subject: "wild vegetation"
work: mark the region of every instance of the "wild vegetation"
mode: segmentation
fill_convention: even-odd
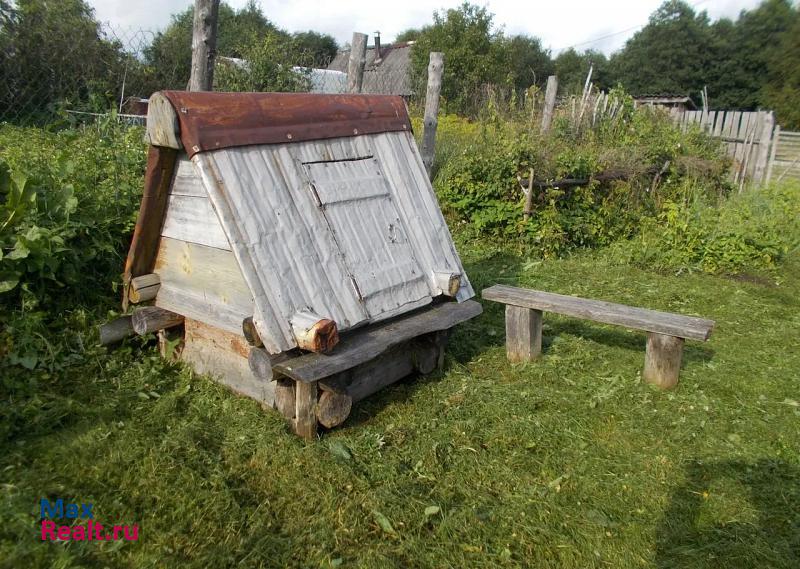
[[[634,107],[624,89],[612,91],[619,110],[593,122],[560,112],[549,134],[541,135],[531,96],[486,84],[466,66],[445,94],[450,112],[458,108],[462,90],[481,85],[483,105],[466,116],[450,113],[440,117],[433,185],[475,290],[504,283],[712,318],[718,323],[709,344],[687,343],[680,385],[666,393],[641,384],[643,334],[547,314],[543,357],[533,364],[511,365],[505,359],[502,306],[484,302],[485,315],[458,328],[449,345],[445,372],[392,385],[359,405],[347,423],[310,445],[292,435],[282,419],[183,366],[160,358],[153,337],[135,338],[112,350],[98,346],[96,327],[119,311],[119,278],[141,195],[145,153],[141,128],[121,125],[114,114],[84,125],[55,111],[45,129],[0,124],[0,512],[0,567],[591,567],[797,567],[800,563],[800,403],[797,396],[800,361],[800,185],[744,188],[729,183],[727,158],[719,143],[698,130],[680,130],[664,114]],[[92,502],[99,523],[139,524],[139,542],[42,543],[38,530],[38,503],[44,497]],[[484,9],[465,7],[438,15],[433,29],[407,32],[432,47],[475,19],[483,22],[469,33],[488,34],[485,63],[507,48],[544,65],[559,65],[530,38],[504,38]],[[293,91],[277,31],[273,39],[232,48],[229,54],[253,62],[253,74],[231,73],[218,79],[247,88],[271,88],[257,79],[267,73]],[[224,16],[244,29],[268,25],[251,7]],[[18,1],[13,11],[0,0],[0,14],[22,26],[19,12],[37,8],[37,0]],[[180,42],[185,13],[158,40]],[[529,219],[520,181],[534,180]],[[732,24],[778,8],[784,3],[770,2]],[[85,68],[82,85],[91,93],[91,69]],[[525,90],[540,79],[539,74],[520,83]],[[87,40],[85,50],[109,47]],[[790,50],[796,37],[781,36]],[[61,8],[86,6],[71,0]]]

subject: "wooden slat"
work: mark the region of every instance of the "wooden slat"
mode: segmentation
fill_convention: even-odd
[[[159,275],[161,283],[156,300],[156,305],[231,332],[241,334],[243,320],[254,314],[254,305],[251,292],[243,277],[238,264],[232,252],[164,237],[161,241],[155,271]]]
[[[182,152],[179,156],[177,161],[174,178],[170,192],[173,195],[179,195],[199,197],[207,197],[207,193],[203,185],[201,179],[194,170],[194,166],[186,154]]]
[[[637,329],[684,338],[708,340],[715,322],[703,318],[691,317],[607,302],[514,287],[503,285],[495,285],[482,291],[483,298],[489,300],[521,307],[557,313]]]
[[[331,354],[308,354],[274,365],[273,370],[278,373],[302,382],[316,381],[350,369],[372,359],[403,342],[424,334],[447,329],[481,314],[482,310],[480,303],[471,300],[461,303],[447,302],[404,316],[344,335],[336,349]]]
[[[230,245],[209,198],[192,196],[176,195],[169,195],[167,210],[162,231],[162,236],[225,250],[231,251]]]

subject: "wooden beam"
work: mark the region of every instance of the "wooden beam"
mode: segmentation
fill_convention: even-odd
[[[541,354],[542,338],[542,311],[510,305],[506,305],[506,337],[507,359],[512,362],[522,362],[534,360]]]
[[[132,325],[136,334],[142,335],[164,329],[179,325],[185,320],[182,315],[157,307],[144,307],[136,310],[132,316]]]
[[[164,147],[179,150],[183,148],[180,136],[180,128],[177,115],[170,101],[161,92],[156,92],[149,98],[148,105],[145,140],[149,145]]]
[[[332,428],[344,423],[350,414],[352,408],[353,400],[351,396],[345,393],[338,393],[331,391],[323,391],[319,399],[317,407],[317,418],[320,424],[327,428]]]
[[[263,348],[251,347],[248,357],[248,364],[253,374],[258,380],[266,382],[272,381],[273,377],[272,368],[272,361],[268,352]]]
[[[330,319],[324,318],[311,312],[303,311],[296,314],[291,318],[290,323],[298,348],[317,353],[328,353],[338,344],[339,340],[338,331],[336,323]]]
[[[248,317],[243,320],[242,325],[243,334],[249,345],[260,348],[263,347],[263,343],[259,335],[253,319],[253,317]]]
[[[293,422],[296,410],[295,381],[285,378],[278,378],[275,383],[275,408],[287,419]]]
[[[483,290],[482,295],[484,299],[520,307],[551,312],[657,333],[705,341],[710,336],[715,321],[705,319],[634,307],[608,302],[588,299],[502,285],[495,285]]]
[[[678,382],[682,358],[683,348],[685,342],[683,338],[649,332],[647,337],[647,341],[643,377],[644,381],[664,389],[674,387]]]
[[[188,91],[209,91],[213,90],[214,65],[216,53],[217,20],[218,18],[219,0],[195,0],[193,25],[191,73],[188,87]]]
[[[362,93],[364,71],[366,60],[366,55],[368,36],[365,34],[354,32],[352,38],[347,71],[347,88],[349,93]]]
[[[438,122],[439,103],[444,63],[444,55],[440,52],[431,52],[429,56],[428,76],[423,126],[423,136],[421,152],[424,166],[430,179],[435,153],[435,141]]]

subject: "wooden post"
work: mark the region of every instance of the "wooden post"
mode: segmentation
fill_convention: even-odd
[[[296,410],[295,383],[293,380],[285,378],[278,378],[276,382],[275,391],[275,400],[274,404],[276,409],[287,419],[293,422]]]
[[[367,41],[369,37],[365,34],[354,32],[353,34],[347,73],[347,88],[349,93],[361,93],[363,84],[363,78],[366,59]]]
[[[320,424],[327,428],[333,428],[345,422],[351,412],[353,401],[352,397],[345,393],[338,393],[331,391],[323,391],[319,399],[318,406],[318,420]]]
[[[667,389],[673,387],[677,384],[681,365],[683,348],[685,340],[681,338],[652,332],[648,332],[646,348],[645,362],[643,374],[643,381],[655,385],[663,389]]]
[[[754,182],[762,185],[765,180],[765,176],[770,149],[770,143],[772,138],[774,123],[774,116],[772,112],[763,112],[763,121],[761,130],[758,139],[759,144],[756,162],[754,172]]]
[[[512,362],[521,362],[533,360],[541,354],[542,334],[542,311],[515,306],[508,304],[506,308],[506,344],[508,360]]]
[[[558,81],[557,76],[553,75],[548,77],[546,88],[541,128],[542,133],[549,131],[551,125],[554,112],[558,86]]]
[[[318,387],[316,382],[298,382],[295,382],[296,407],[295,408],[295,431],[297,435],[308,440],[315,440],[317,431],[317,419],[316,412]]]
[[[219,4],[219,0],[195,0],[193,26],[191,75],[188,90],[193,91],[211,91],[213,87],[214,62],[216,53],[217,20]]]
[[[773,133],[771,147],[770,156],[767,168],[766,178],[765,185],[769,184],[771,180],[778,146],[779,145],[781,128],[780,125],[776,125]]]
[[[439,52],[431,52],[429,58],[428,77],[424,117],[424,125],[422,147],[422,157],[427,173],[430,179],[435,153],[435,141],[438,119],[439,103],[444,62],[443,53]]]

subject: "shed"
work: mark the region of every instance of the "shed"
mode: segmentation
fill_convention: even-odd
[[[411,51],[414,45],[413,41],[392,43],[381,45],[377,35],[376,44],[366,50],[365,65],[362,88],[363,93],[398,95],[408,98],[414,94],[411,73]],[[346,73],[350,56],[350,49],[340,50],[329,65],[328,69]]]
[[[676,109],[680,111],[693,110],[697,109],[695,102],[688,95],[676,94],[644,94],[633,97],[636,105],[644,105],[654,107],[659,107],[669,109]]]
[[[142,204],[125,268],[123,304],[152,301],[155,307],[141,312],[141,331],[171,327],[161,338],[178,335],[183,359],[265,405],[279,407],[300,433],[307,436],[318,421],[330,427],[347,418],[341,409],[415,370],[429,372],[441,361],[447,329],[480,313],[480,305],[469,299],[474,295],[433,192],[416,145],[403,99],[395,96],[162,91],[150,97],[146,137],[150,143]],[[340,413],[334,418],[318,416],[333,409]]]

